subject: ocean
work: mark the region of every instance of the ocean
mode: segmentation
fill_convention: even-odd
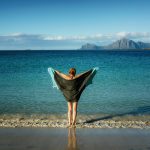
[[[150,115],[150,51],[146,50],[110,50],[106,51],[102,50],[100,51],[90,50],[86,51],[76,50],[51,50],[47,51],[43,50],[27,50],[23,51],[0,51],[0,115],[19,115],[17,114],[26,115],[61,115],[67,113],[67,103],[61,92],[55,88],[53,88],[51,78],[47,71],[48,67],[52,67],[55,69],[67,74],[70,67],[75,67],[78,74],[94,67],[99,67],[99,69],[93,80],[93,84],[89,85],[83,92],[78,104],[78,113],[82,115],[98,115],[102,114],[109,115],[115,115],[119,114],[126,115]]]

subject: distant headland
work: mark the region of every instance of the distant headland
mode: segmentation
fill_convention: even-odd
[[[85,43],[87,44],[81,46],[80,50],[107,50],[118,49],[127,50],[132,49],[132,50],[136,49],[134,50],[139,49],[150,50],[150,43],[145,43],[140,41],[136,42],[132,40],[126,38],[122,38],[122,39],[116,41],[108,45],[104,46],[100,46],[93,44],[89,43]]]

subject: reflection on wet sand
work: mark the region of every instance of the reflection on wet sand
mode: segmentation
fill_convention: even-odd
[[[68,150],[77,150],[78,149],[77,146],[76,131],[76,128],[68,128]]]

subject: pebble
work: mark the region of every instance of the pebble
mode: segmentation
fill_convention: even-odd
[[[67,124],[67,120],[63,119],[64,120],[50,120],[46,118],[39,119],[35,119],[17,118],[8,119],[4,118],[0,118],[0,127],[14,127],[12,128],[21,127],[47,127],[62,128],[66,128]],[[77,123],[76,127],[79,128],[133,128],[146,129],[150,129],[150,121],[145,121],[137,120],[139,121],[128,120],[124,121],[126,120],[119,121],[113,120],[106,120],[96,121],[92,123],[85,123],[85,120],[81,120],[81,118]]]

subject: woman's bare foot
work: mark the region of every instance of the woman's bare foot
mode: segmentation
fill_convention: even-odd
[[[73,126],[75,129],[76,125],[76,122],[73,122],[72,124],[72,128]]]
[[[70,128],[72,125],[72,123],[68,123],[67,128]]]

